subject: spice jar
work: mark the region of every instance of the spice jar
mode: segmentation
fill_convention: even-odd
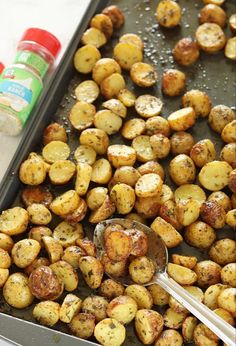
[[[27,120],[43,88],[43,79],[47,72],[53,64],[56,57],[60,51],[61,45],[57,38],[48,31],[37,28],[31,28],[26,30],[18,45],[16,55],[12,66],[6,67],[3,71],[0,77],[0,131],[11,135],[15,135],[19,134]]]

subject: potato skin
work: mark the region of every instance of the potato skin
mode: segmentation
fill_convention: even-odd
[[[236,288],[226,288],[226,289],[221,291],[218,297],[218,303],[219,307],[224,309],[228,311],[233,314],[235,314],[236,312],[235,302]]]
[[[153,299],[151,294],[144,286],[133,284],[135,285],[129,285],[125,290],[125,294],[133,298],[136,302],[138,306],[138,309],[151,309],[153,304]]]
[[[186,78],[185,74],[182,72],[178,70],[174,69],[169,69],[163,73],[162,80],[162,90],[165,95],[170,96],[176,96],[180,95],[185,88]]]
[[[123,285],[111,279],[107,279],[103,281],[99,289],[100,294],[109,300],[115,299],[114,298],[124,294],[125,289]]]
[[[148,290],[151,294],[153,301],[154,304],[158,306],[163,306],[168,304],[169,299],[169,295],[162,287],[157,284],[152,284],[147,287]]]
[[[33,314],[34,318],[40,322],[40,324],[48,326],[52,326],[56,324],[58,322],[59,318],[59,314],[60,306],[58,303],[50,301],[43,301],[35,305],[33,312]]]
[[[104,345],[120,346],[124,341],[126,336],[126,330],[124,326],[118,321],[115,319],[111,318],[107,318],[101,321],[95,326],[94,335],[98,342]]]
[[[224,208],[215,201],[205,201],[207,202],[203,202],[201,206],[200,213],[202,220],[214,228],[218,229],[223,227],[225,224],[226,214]]]
[[[199,248],[207,248],[211,246],[215,240],[216,238],[216,234],[213,228],[204,222],[200,221],[197,221],[186,227],[184,235],[186,242],[192,246]]]
[[[69,328],[73,334],[80,338],[85,339],[87,339],[92,336],[95,326],[95,317],[93,314],[87,313],[77,313],[79,314],[75,315],[69,324]]]
[[[236,278],[235,274],[236,270],[236,263],[229,263],[222,268],[221,273],[221,281],[224,283],[222,284],[233,286],[231,287],[236,287]]]
[[[190,151],[192,148],[195,142],[193,136],[189,133],[184,131],[181,131],[174,133],[171,137],[170,141],[171,145],[171,152],[173,155],[184,154],[189,155]]]
[[[220,275],[221,269],[220,265],[210,260],[206,260],[198,262],[194,268],[194,270],[197,275],[197,282],[198,286],[203,287],[204,287],[215,284],[220,282]]]
[[[175,184],[179,186],[184,184],[191,183],[195,180],[196,171],[194,163],[192,159],[188,156],[184,154],[179,154],[173,159],[171,161],[169,165],[169,173],[171,177]]]
[[[106,310],[108,305],[108,301],[103,297],[96,295],[92,295],[94,296],[89,296],[84,299],[81,306],[82,312],[94,314],[96,322],[98,322],[106,318],[107,316]]]
[[[220,265],[225,265],[232,262],[236,262],[236,244],[235,240],[227,238],[217,240],[212,246],[209,251],[209,255],[210,259],[211,259]]]
[[[222,149],[220,153],[220,159],[230,164],[232,168],[236,169],[236,154],[235,156],[236,150],[236,143],[227,143]]]
[[[158,216],[153,222],[151,225],[151,227],[162,239],[167,247],[170,248],[174,247],[180,244],[181,243],[183,239],[181,235],[171,224],[167,222],[162,218]]]
[[[199,46],[202,50],[208,53],[214,53],[224,48],[226,41],[225,35],[223,31],[219,25],[214,23],[204,23],[199,26],[196,31],[196,39]]]
[[[170,345],[175,346],[182,346],[183,344],[183,339],[181,335],[177,330],[171,329],[167,329],[163,331],[157,339],[154,346],[166,346]]]
[[[24,268],[31,264],[36,258],[38,255],[41,249],[39,242],[35,240],[31,239],[23,239],[18,242],[14,244],[11,254],[12,254],[13,262],[20,268]]]
[[[129,273],[131,277],[132,280],[136,283],[141,285],[150,282],[154,274],[156,269],[152,260],[145,256],[140,256],[142,257],[137,257],[130,262],[129,269]]]
[[[229,175],[228,182],[228,186],[233,193],[236,194],[236,169],[235,169],[231,171]]]
[[[165,1],[160,1],[157,7],[156,12],[156,17],[159,24],[164,27],[168,28],[172,28],[176,26],[180,23],[181,17],[181,9],[179,5],[174,1],[170,0],[163,0]]]
[[[208,95],[204,92],[199,90],[193,89],[184,94],[182,98],[182,103],[183,107],[193,107],[197,117],[199,116],[203,117],[207,117],[211,110],[211,101]]]
[[[59,140],[63,142],[67,142],[67,135],[64,127],[61,125],[57,123],[52,123],[46,127],[43,133],[43,144],[45,145],[52,141]]]
[[[51,192],[45,187],[38,185],[40,186],[27,186],[27,187],[23,189],[21,196],[23,202],[26,207],[34,203],[39,203],[44,205],[47,207],[49,206],[53,199],[53,196]]]
[[[102,13],[106,15],[111,19],[113,26],[115,30],[120,29],[121,25],[122,27],[125,21],[125,17],[123,13],[117,6],[113,5],[112,5],[103,9]]]
[[[219,133],[221,133],[225,126],[232,121],[236,119],[236,115],[234,111],[230,108],[224,105],[217,105],[212,108],[208,119],[210,127],[216,132]]]
[[[87,284],[89,287],[94,289],[99,287],[101,283],[104,271],[102,263],[97,259],[91,256],[85,256],[81,258],[79,262],[79,267]]]
[[[131,322],[135,317],[138,308],[137,304],[135,300],[129,296],[125,295],[121,296],[119,296],[113,299],[108,305],[107,310],[107,314],[110,318],[114,318],[123,324],[127,324]]]
[[[164,323],[163,321],[163,317],[157,312],[153,310],[147,309],[140,309],[137,313],[135,317],[135,329],[139,339],[144,345],[149,345],[153,343],[154,341],[159,335],[162,332]]]
[[[175,60],[179,65],[188,66],[195,63],[198,59],[200,54],[199,48],[197,43],[189,37],[187,37],[178,41],[175,46],[172,52],[173,55]]]
[[[219,25],[219,26],[223,28],[225,26],[226,20],[226,14],[224,10],[220,7],[214,4],[208,4],[202,8],[199,14],[199,20],[200,24],[207,23],[205,22],[211,23],[215,23]]]

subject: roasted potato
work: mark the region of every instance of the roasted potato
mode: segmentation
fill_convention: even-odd
[[[14,244],[14,242],[12,238],[8,235],[3,233],[0,233],[0,248],[6,250],[4,251],[10,252]]]
[[[226,125],[236,119],[236,115],[234,111],[231,108],[224,105],[219,105],[215,106],[211,109],[208,120],[209,122],[210,127],[216,132],[220,134]]]
[[[125,294],[129,296],[135,300],[138,306],[138,309],[151,309],[153,304],[153,299],[151,293],[143,286],[135,284],[131,285],[129,285],[125,290]]]
[[[186,242],[192,246],[199,248],[207,248],[211,246],[215,240],[216,238],[216,234],[213,228],[206,223],[205,223],[201,221],[197,221],[186,227],[184,235],[184,240],[185,238]]]
[[[101,58],[101,54],[97,48],[94,45],[88,44],[84,46],[79,48],[76,52],[74,56],[74,65],[77,71],[83,74],[86,74],[92,72],[94,66],[97,61]]]
[[[23,273],[15,272],[8,277],[3,287],[3,296],[7,303],[12,307],[19,309],[23,309],[31,305],[34,299],[34,297],[30,290],[28,277],[24,274]]]
[[[233,317],[231,313],[226,310],[221,308],[218,308],[214,310],[215,313],[228,323],[233,326],[235,326],[234,318]]]
[[[78,269],[79,267],[79,261],[82,256],[86,256],[86,252],[78,246],[70,246],[65,249],[63,254],[61,258],[64,262],[65,261],[71,265],[74,269]]]
[[[0,288],[2,288],[7,280],[9,276],[9,269],[6,269],[0,268]]]
[[[82,273],[84,279],[89,287],[93,289],[97,288],[100,286],[104,272],[102,263],[97,259],[91,256],[85,256],[81,258],[79,262],[79,267]]]
[[[115,212],[116,208],[115,204],[114,203],[111,198],[107,195],[99,208],[92,211],[89,218],[89,222],[93,223],[97,223],[102,221],[108,218]]]
[[[153,310],[147,309],[141,309],[136,313],[135,320],[135,328],[137,335],[139,339],[144,345],[148,345],[153,343],[154,341],[159,335],[162,332],[164,324],[162,315],[157,312]]]
[[[226,215],[226,219],[225,220],[227,225],[232,226],[230,227],[235,228],[236,226],[236,209],[231,209],[233,210],[228,211]]]
[[[173,192],[169,186],[165,184],[163,184],[162,187],[160,197],[160,204],[162,205],[168,201],[174,199],[174,195]]]
[[[108,100],[113,98],[117,96],[120,90],[124,89],[125,87],[125,81],[123,77],[120,73],[114,73],[104,79],[101,83],[100,87],[101,93],[104,97],[104,98]]]
[[[236,142],[236,120],[233,120],[224,127],[221,133],[221,138],[222,138],[224,142],[228,143],[232,143]]]
[[[127,271],[127,262],[126,260],[118,261],[113,261],[110,259],[106,253],[104,253],[101,258],[101,261],[104,268],[104,271],[109,275],[113,277],[120,277],[125,275]]]
[[[229,263],[222,268],[221,273],[221,281],[224,283],[222,284],[233,286],[231,287],[236,287],[236,278],[235,274],[236,270],[236,263]]]
[[[236,42],[236,37],[231,37],[233,38],[229,38],[226,43],[224,53],[227,58],[234,61],[236,60],[235,46]]]
[[[171,161],[169,165],[169,173],[171,178],[174,182],[177,186],[181,185],[191,183],[195,180],[196,171],[194,163],[192,159],[188,156],[184,154],[180,154],[171,160]]]
[[[154,151],[151,145],[150,141],[150,137],[145,135],[140,135],[136,137],[135,137],[132,142],[132,146],[134,149],[136,153],[137,160],[138,160],[141,162],[145,162],[152,161],[157,159],[157,155]]]
[[[59,313],[59,317],[62,322],[66,323],[70,323],[72,319],[75,315],[77,315],[81,308],[81,305],[82,301],[80,298],[73,294],[67,294],[64,299],[60,307]]]
[[[229,25],[232,32],[235,33],[236,31],[236,15],[235,13],[231,15],[229,19]]]
[[[89,256],[96,257],[96,247],[94,243],[90,240],[86,238],[80,239],[78,238],[76,241],[76,245],[78,245],[81,249],[85,251],[85,253]]]
[[[116,230],[118,231],[113,231],[111,232],[105,237],[104,242],[105,250],[109,258],[113,261],[122,261],[127,259],[131,253],[132,247],[132,239],[130,235],[121,230]]]
[[[189,199],[187,200],[181,200],[178,202],[177,203],[176,210],[177,218],[181,225],[186,226],[190,225],[191,224],[197,220],[200,214],[200,207],[199,202],[193,199]]]
[[[136,98],[136,96],[130,90],[126,89],[121,89],[118,94],[118,98],[126,107],[130,107],[134,106]]]
[[[202,203],[200,211],[201,219],[212,227],[217,229],[222,228],[225,224],[226,214],[224,208],[215,201],[207,201],[203,203]]]
[[[158,116],[153,116],[155,117],[148,118],[146,121],[145,131],[147,135],[151,136],[155,134],[161,134],[167,137],[169,137],[171,132],[170,127],[168,122],[165,118]]]
[[[135,109],[139,115],[145,118],[149,118],[160,114],[163,107],[163,103],[162,100],[156,97],[151,95],[146,94],[138,97],[135,101]]]
[[[195,63],[198,60],[200,53],[198,45],[192,38],[188,37],[187,37],[178,41],[175,46],[172,52],[173,55],[175,60],[179,65],[188,66]]]
[[[169,123],[171,129],[175,131],[184,131],[191,127],[195,124],[196,119],[196,115],[194,110],[193,107],[187,107],[182,109],[181,109],[174,112],[169,115],[167,119]]]
[[[202,117],[207,117],[211,110],[211,102],[209,96],[204,92],[199,90],[193,89],[184,94],[182,98],[182,103],[183,107],[193,107],[194,110],[197,117],[199,116]]]
[[[43,247],[43,243],[42,238],[44,236],[52,236],[52,232],[50,228],[43,226],[35,226],[37,227],[32,227],[29,233],[28,234],[28,238],[33,239],[38,241],[41,247]]]
[[[176,230],[180,230],[183,226],[179,219],[177,211],[177,206],[174,200],[168,200],[160,205],[159,216],[172,225]],[[181,214],[182,220],[183,218]]]
[[[98,97],[100,92],[100,90],[98,86],[94,81],[90,80],[86,80],[82,82],[76,87],[74,92],[75,92],[76,99],[81,102],[89,103],[93,103]]]
[[[112,168],[110,163],[107,159],[101,158],[94,163],[92,167],[91,180],[91,181],[101,185],[106,184],[108,183],[112,176]]]
[[[49,206],[53,199],[53,196],[49,189],[43,186],[39,185],[40,186],[28,186],[23,189],[21,196],[23,202],[26,207],[27,207],[34,203],[39,203],[44,205],[47,207]]]
[[[64,142],[67,142],[67,134],[65,128],[61,125],[57,123],[52,123],[45,128],[43,134],[43,144],[45,145],[52,141],[57,140]]]
[[[51,165],[48,173],[50,179],[53,184],[58,185],[65,184],[70,181],[74,174],[76,169],[75,165],[72,161],[68,160],[58,160]]]
[[[135,192],[138,197],[153,197],[156,195],[160,194],[162,188],[163,182],[159,175],[155,173],[149,173],[141,176],[137,181],[135,185]]]
[[[175,200],[177,203],[182,200],[187,200],[192,199],[198,201],[200,205],[206,200],[206,195],[203,189],[197,185],[193,184],[186,184],[182,185],[175,190],[174,195]]]
[[[80,163],[86,163],[90,165],[92,165],[96,160],[96,152],[91,146],[85,145],[81,145],[77,147],[74,153],[74,156],[77,162]]]
[[[43,147],[42,154],[43,158],[46,162],[51,164],[59,160],[67,160],[70,154],[70,148],[68,144],[58,140],[56,140],[50,142]],[[45,167],[45,162],[44,165]]]
[[[204,260],[199,262],[198,262],[194,268],[194,270],[197,276],[197,282],[198,286],[203,287],[204,287],[215,284],[220,282],[220,273],[221,269],[220,265],[210,260]]]
[[[34,270],[41,266],[49,266],[50,264],[50,262],[48,258],[44,257],[39,257],[37,258],[28,266],[24,268],[24,271],[29,277],[30,275],[33,271]]]
[[[128,146],[119,144],[109,146],[107,153],[108,159],[115,168],[118,168],[122,166],[133,166],[136,160],[136,153],[134,149]]]
[[[135,167],[126,166],[122,166],[122,167],[117,168],[115,172],[114,173],[113,177],[117,182],[118,183],[123,183],[132,187],[134,187],[136,183],[140,177],[141,176],[137,169],[133,168]]]
[[[167,271],[170,276],[171,277],[178,283],[181,285],[191,285],[196,282],[197,278],[197,277],[196,273],[192,270],[186,267],[183,267],[183,266],[171,263],[168,263],[167,267]]]
[[[60,305],[56,302],[48,301],[42,301],[35,305],[34,309],[33,310],[33,317],[40,322],[40,324],[47,326],[52,326],[56,324],[59,320]]]
[[[208,197],[208,201],[214,201],[218,203],[218,205],[220,205],[224,208],[225,212],[228,212],[232,208],[231,203],[229,196],[228,196],[222,191],[212,192]]]
[[[71,213],[64,215],[63,216],[64,219],[70,223],[74,224],[79,222],[84,219],[87,211],[87,205],[84,199],[80,198],[78,207]]]
[[[195,34],[197,42],[200,48],[204,51],[208,53],[214,53],[219,51],[224,48],[226,41],[225,35],[223,31],[219,25],[214,23],[205,23],[200,25],[197,29]]]
[[[112,36],[113,32],[113,24],[110,17],[102,13],[103,14],[97,14],[92,18],[90,22],[90,26],[98,29],[103,32],[107,39],[107,40]]]
[[[134,118],[125,122],[121,131],[121,133],[124,138],[132,140],[133,139],[142,134],[145,130],[146,125],[144,120],[139,118]]]
[[[37,203],[34,203],[27,207],[27,211],[29,216],[30,222],[37,225],[46,225],[50,223],[52,219],[52,217],[51,213],[47,207],[45,205]]]
[[[162,78],[162,91],[165,95],[170,96],[177,96],[181,94],[185,88],[186,82],[186,77],[184,73],[183,72],[176,69],[169,69],[165,71],[164,72]]]
[[[97,322],[98,322],[105,319],[107,317],[107,313],[106,311],[108,307],[108,302],[104,297],[96,295],[91,295],[93,296],[89,296],[84,299],[81,306],[82,312],[89,313],[90,313],[95,316],[96,323]]]
[[[217,300],[220,293],[220,292],[226,288],[227,288],[227,286],[219,283],[218,284],[214,284],[209,286],[204,293],[204,304],[209,308],[212,310],[216,309],[218,306],[218,300]]]
[[[181,18],[181,9],[180,7],[175,1],[171,0],[163,0],[159,2],[159,3],[156,10],[156,18],[159,24],[164,27],[168,28],[172,28],[180,24]]]
[[[77,130],[81,131],[93,125],[94,119],[96,113],[96,109],[95,106],[87,102],[81,101],[77,101],[72,107],[69,114],[69,119],[72,126]]]
[[[11,258],[7,251],[1,248],[0,249],[0,269],[8,269],[11,265]]]
[[[114,58],[117,61],[121,67],[122,68],[126,70],[130,70],[132,66],[136,63],[144,61],[143,60],[143,55],[142,51],[138,46],[133,44],[134,43],[126,42],[120,42],[115,45],[113,52]]]
[[[170,308],[168,308],[165,312],[163,317],[164,321],[164,326],[169,328],[178,329],[181,327],[186,317],[187,313],[185,312],[179,312],[181,311],[176,312],[174,309]]]
[[[235,194],[236,192],[236,169],[235,169],[231,171],[229,175],[228,182],[228,186],[233,193]]]
[[[59,261],[54,263],[50,265],[50,267],[59,279],[60,280],[61,280],[64,285],[65,290],[69,292],[73,291],[77,288],[79,280],[77,273],[71,265],[65,261],[61,260]]]
[[[99,208],[103,203],[108,193],[108,189],[104,187],[95,187],[87,192],[86,197],[86,202],[88,206],[91,210],[95,210]]]
[[[157,73],[152,65],[145,63],[141,62],[137,62],[131,66],[130,72],[130,76],[133,82],[140,87],[150,87],[156,84],[158,77]]]
[[[226,14],[224,10],[220,7],[214,4],[208,4],[202,8],[199,14],[199,20],[200,24],[207,23],[215,23],[219,25],[219,26],[223,28],[225,26],[226,22]]]
[[[132,246],[131,255],[139,257],[139,256],[143,256],[146,255],[148,248],[148,239],[146,234],[142,231],[134,228],[135,229],[126,229],[125,232],[127,234],[131,237],[132,242]]]
[[[119,296],[115,298],[108,304],[106,312],[107,312],[108,317],[113,318],[122,323],[123,324],[127,324],[131,322],[134,318],[137,312],[138,308],[136,301],[131,297],[127,295],[122,295],[124,296]]]
[[[176,254],[172,254],[172,260],[174,264],[176,264],[189,268],[189,269],[193,269],[197,262],[197,258],[193,256],[187,256]]]
[[[100,59],[100,57],[97,62],[94,65],[92,71],[92,76],[94,81],[99,85],[100,85],[102,81],[114,73],[121,73],[121,69],[119,65],[114,59],[108,58],[104,58]]]
[[[87,313],[78,313],[78,314],[74,316],[69,324],[69,328],[74,335],[82,339],[87,339],[92,336],[94,331],[95,325],[95,317],[93,314]]]
[[[148,290],[151,294],[153,301],[154,304],[158,306],[163,306],[168,304],[169,299],[169,295],[162,287],[157,284],[152,284],[147,287]]]
[[[115,30],[120,29],[120,27],[124,24],[125,18],[125,17],[122,11],[116,6],[114,4],[103,9],[102,13],[106,15],[111,19],[113,26]],[[115,344],[114,346],[116,346]]]
[[[223,161],[213,161],[204,165],[201,170],[198,177],[200,182],[203,187],[211,191],[218,191],[224,188],[228,183],[229,176],[231,172],[233,169],[232,168],[227,162]]]
[[[218,345],[218,337],[208,328],[202,323],[199,323],[195,328],[193,332],[193,339],[195,344],[201,346],[205,345],[216,346]]]
[[[81,38],[81,41],[83,45],[92,45],[96,47],[97,48],[99,48],[107,43],[107,39],[104,33],[100,30],[94,27],[90,27],[92,28],[88,28],[83,34]]]
[[[223,290],[222,290],[219,295],[218,298],[218,303],[219,307],[224,309],[233,314],[235,314],[236,312],[235,298],[236,294],[236,288],[227,288]]]
[[[171,152],[173,155],[184,154],[189,155],[190,152],[195,142],[193,136],[189,133],[182,131],[180,131],[173,134],[170,139],[171,148]]]
[[[120,322],[115,319],[111,318],[107,318],[101,321],[95,326],[94,335],[98,342],[104,345],[120,346],[124,341],[126,336],[126,330],[125,328]]]
[[[39,242],[33,239],[22,239],[14,244],[11,253],[13,261],[16,265],[16,266],[20,268],[24,268],[31,264],[34,261],[38,255],[41,249]]]
[[[43,183],[46,177],[47,171],[46,163],[45,163],[43,159],[36,154],[34,153],[30,153],[28,158],[24,161],[21,163],[19,173],[19,178],[21,182],[25,184],[34,186]],[[53,141],[49,143],[53,143],[58,142],[62,143],[64,142],[57,141]],[[65,144],[67,148],[67,144],[63,143]],[[46,148],[48,144],[44,147]]]
[[[226,162],[231,165],[232,168],[236,168],[236,142],[234,143],[229,143],[225,145],[222,149],[220,153],[220,158],[221,160]]]
[[[145,284],[151,281],[156,269],[154,264],[151,259],[145,256],[141,256],[136,258],[132,260],[131,261],[129,265],[129,273],[131,278],[135,283],[140,284]]]
[[[83,131],[82,132],[80,136],[80,142],[82,145],[86,145],[90,146],[94,149],[97,154],[101,155],[105,154],[109,145],[109,140],[108,136],[104,130],[94,128],[90,128]]]
[[[210,259],[211,259],[220,265],[225,265],[229,263],[236,262],[236,241],[232,239],[226,238],[218,240],[212,245],[212,246],[209,251],[209,255]]]
[[[69,190],[67,191],[61,195],[60,195],[53,200],[50,205],[50,208],[53,213],[57,215],[63,216],[72,213],[78,207],[80,198],[75,190]]]
[[[46,250],[51,263],[58,262],[63,254],[63,248],[62,246],[57,239],[54,238],[49,236],[43,236],[42,238],[43,244]]]
[[[103,281],[99,289],[100,294],[109,300],[111,300],[114,298],[124,294],[125,289],[123,285],[111,279],[107,279]]]
[[[127,114],[127,109],[126,107],[120,100],[116,99],[111,99],[102,103],[102,106],[106,109],[110,110],[111,111],[117,115],[122,118],[125,118]]]
[[[160,195],[159,194],[153,197],[137,197],[136,199],[135,206],[134,206],[139,215],[144,218],[153,218],[157,216],[159,212],[161,203],[160,199]]]
[[[169,152],[170,152],[171,146],[169,138],[161,134],[155,134],[150,137],[150,144],[158,160],[159,159],[163,159],[168,156]]]
[[[181,235],[171,224],[167,222],[163,219],[161,217],[157,217],[153,222],[151,225],[151,227],[162,239],[167,247],[170,248],[174,247],[181,243],[183,239]]]
[[[113,201],[119,214],[128,214],[133,208],[135,204],[136,197],[135,195],[136,191],[136,187],[135,188],[135,192],[132,187],[126,184],[122,183],[117,183],[119,184],[114,185],[110,193],[111,200]],[[135,186],[139,183],[137,182]]]
[[[172,329],[167,329],[163,331],[157,339],[155,343],[155,346],[169,346],[167,345],[176,346],[182,346],[183,344],[183,338],[180,333],[176,330]]]
[[[140,173],[142,175],[150,173],[154,173],[158,174],[161,178],[163,180],[164,180],[165,174],[164,170],[160,163],[159,163],[155,161],[149,161],[138,167],[139,174]]]
[[[144,44],[141,38],[141,37],[136,34],[131,33],[127,33],[123,35],[119,38],[119,42],[126,42],[131,43],[135,45],[140,49],[143,51],[144,47]]]

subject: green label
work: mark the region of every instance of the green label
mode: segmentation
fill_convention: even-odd
[[[16,66],[6,68],[0,77],[0,108],[7,111],[16,116],[20,119],[21,123],[24,124],[28,118],[32,109],[35,105],[36,101],[42,90],[43,86],[41,81],[31,72],[25,69],[20,68]]]
[[[34,68],[41,77],[43,77],[46,73],[48,69],[49,65],[45,60],[38,55],[30,51],[18,51],[15,58],[14,63],[14,64],[19,63],[25,64]]]

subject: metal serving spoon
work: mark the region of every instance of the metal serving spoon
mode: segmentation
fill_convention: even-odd
[[[190,293],[169,277],[166,271],[166,267],[168,262],[168,251],[162,239],[150,228],[138,222],[127,219],[116,218],[101,222],[96,226],[94,234],[94,242],[97,248],[97,256],[100,258],[104,252],[104,240],[103,233],[107,226],[114,224],[119,224],[127,229],[137,229],[142,231],[148,236],[148,251],[146,255],[156,263],[156,272],[151,281],[144,286],[150,285],[155,283],[159,285],[170,294],[213,332],[229,346],[235,346],[236,330],[206,306],[194,298]],[[107,274],[108,276],[124,285],[134,284],[129,275],[117,278]]]

